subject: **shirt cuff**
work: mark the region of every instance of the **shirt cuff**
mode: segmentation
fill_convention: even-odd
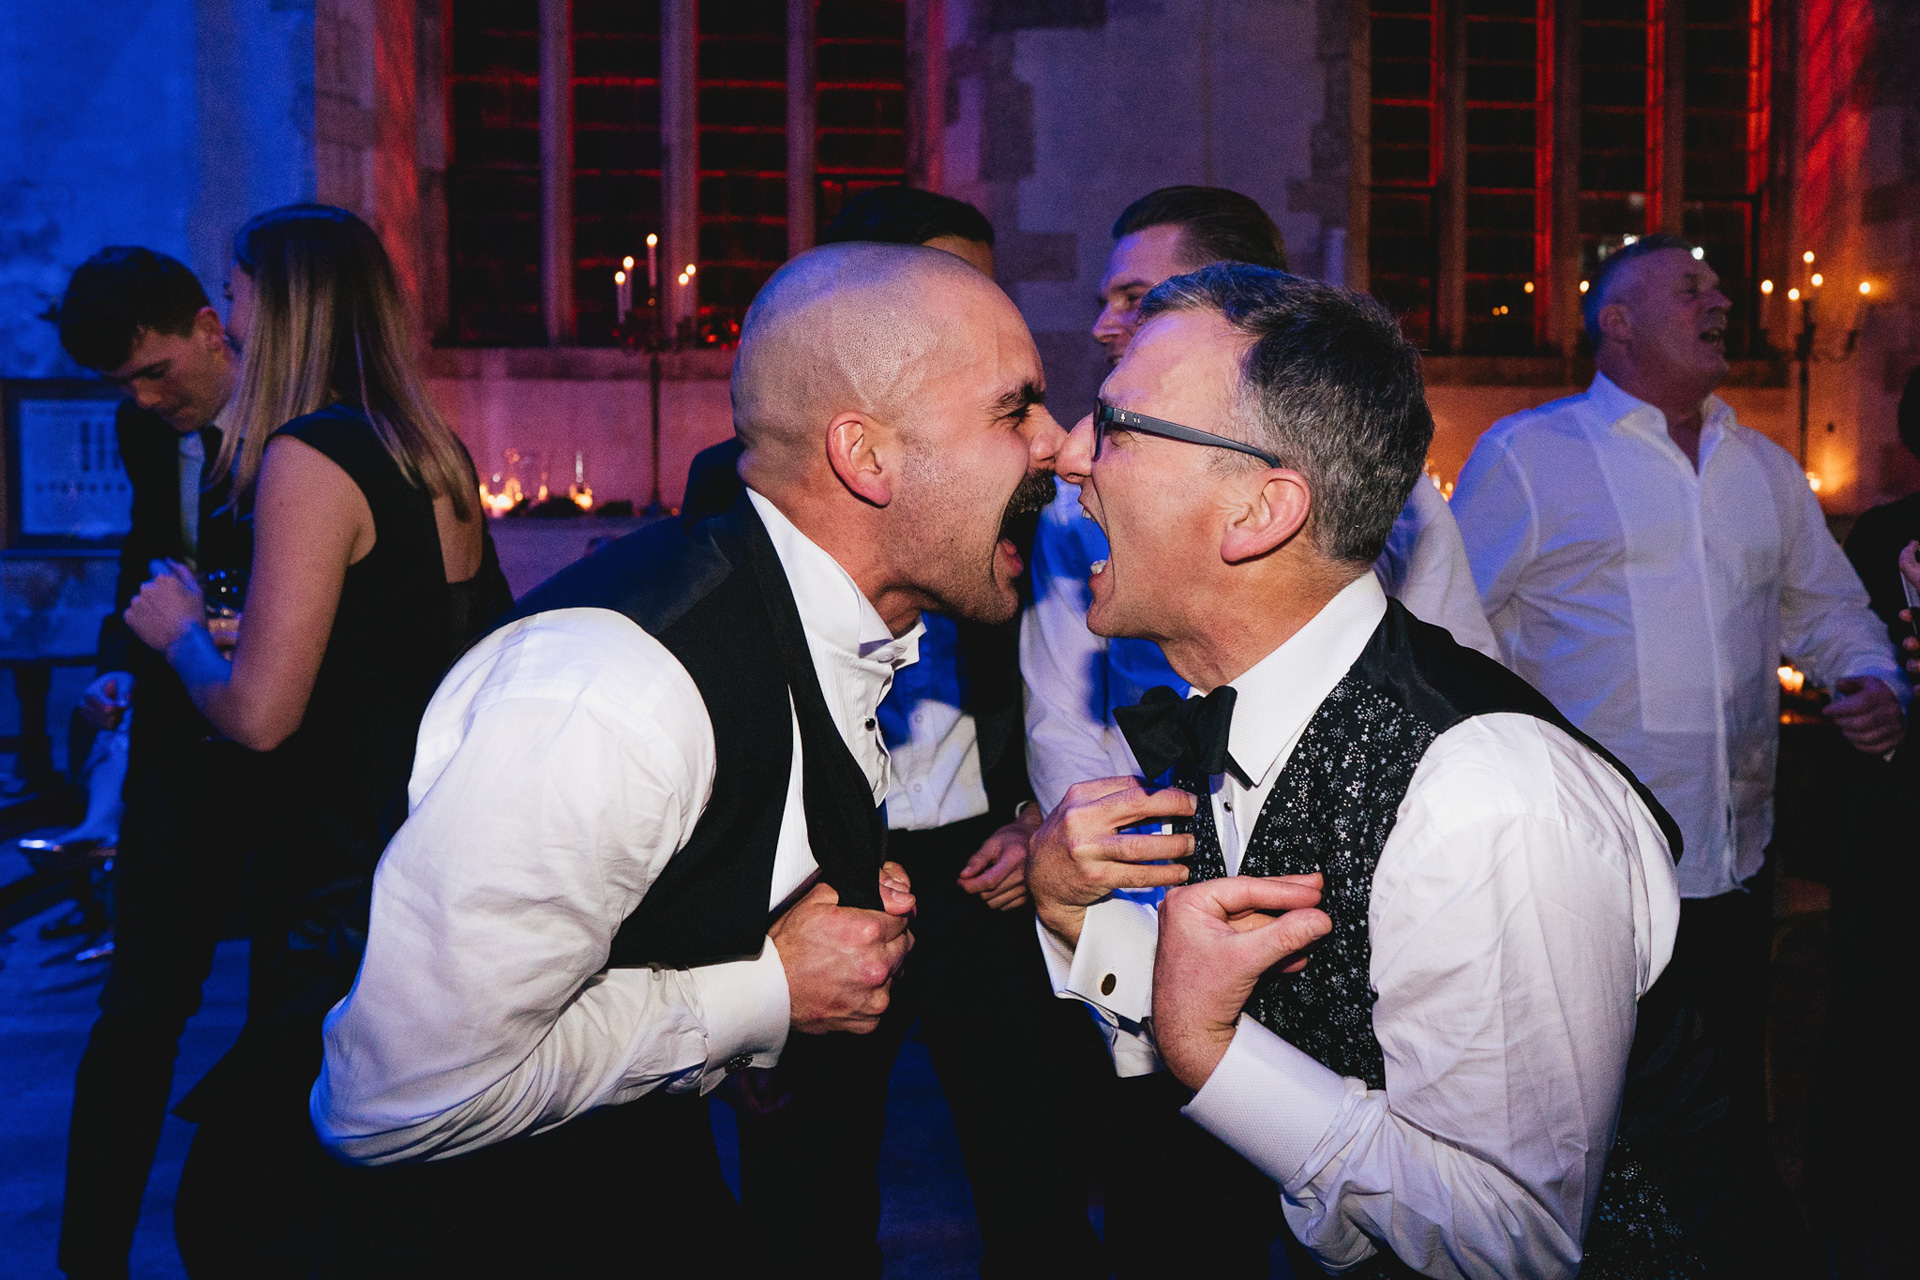
[[[1348,1106],[1351,1094],[1364,1093],[1364,1083],[1343,1078],[1243,1013],[1228,1051],[1183,1113],[1238,1152],[1292,1194],[1297,1192],[1305,1164]]]
[[[748,1067],[770,1067],[776,1064],[788,1035],[791,1018],[790,997],[782,963],[773,940],[768,937],[759,958],[698,967],[686,971],[696,993],[707,1038],[707,1056],[698,1088],[703,1095],[717,1087],[728,1075]]]
[[[1151,1017],[1153,970],[1157,947],[1158,911],[1145,904],[1114,897],[1088,907],[1065,984],[1056,985],[1116,1018],[1139,1025]]]

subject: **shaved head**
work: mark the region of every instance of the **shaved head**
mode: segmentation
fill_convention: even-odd
[[[1011,303],[988,279],[955,255],[924,247],[852,242],[821,247],[798,256],[776,272],[756,298],[744,322],[731,390],[736,431],[748,450],[780,472],[806,467],[819,454],[822,427],[837,415],[851,410],[904,429],[913,401],[931,379],[960,362],[970,329],[952,321],[966,300],[1012,311]]]
[[[848,241],[816,248],[789,261],[764,285],[745,318],[731,386],[742,479],[839,560],[890,622],[908,626],[924,607],[986,622],[1004,621],[1019,607],[1015,582],[1024,569],[1021,530],[1052,496],[1051,458],[1065,436],[1044,409],[1044,380],[1036,347],[1015,305],[992,281],[954,253],[922,247]]]

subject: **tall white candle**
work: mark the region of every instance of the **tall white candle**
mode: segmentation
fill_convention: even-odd
[[[647,237],[648,280],[650,291],[657,291],[659,284],[658,259],[658,235],[650,233]]]
[[[633,308],[632,301],[632,285],[626,271],[616,271],[614,278],[616,293],[616,323],[623,325]]]

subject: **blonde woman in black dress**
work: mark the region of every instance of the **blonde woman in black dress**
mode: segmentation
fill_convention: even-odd
[[[236,236],[232,328],[245,350],[234,412],[214,474],[232,477],[234,500],[254,517],[256,556],[230,661],[208,633],[201,590],[184,566],[169,566],[144,587],[125,614],[129,625],[179,672],[200,712],[224,735],[263,754],[268,781],[254,804],[250,1013],[238,1043],[181,1106],[199,1125],[175,1216],[183,1256],[194,1276],[304,1274],[316,1246],[313,1208],[331,1171],[307,1123],[307,1097],[320,1063],[321,1018],[350,988],[363,947],[371,878],[382,848],[403,817],[418,721],[440,677],[460,648],[510,599],[479,510],[476,473],[464,448],[433,407],[416,364],[391,263],[371,228],[347,210],[303,204],[261,214]]]

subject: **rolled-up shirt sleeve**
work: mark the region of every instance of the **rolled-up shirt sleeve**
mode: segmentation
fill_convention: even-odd
[[[710,796],[715,758],[710,723],[693,681],[653,638],[612,612],[574,609],[520,623],[476,651],[451,672],[423,722],[408,819],[383,856],[375,878],[367,953],[354,988],[326,1019],[324,1067],[310,1099],[315,1129],[337,1156],[368,1164],[448,1156],[556,1125],[596,1106],[626,1102],[652,1090],[705,1091],[723,1078],[729,1060],[775,1061],[788,1033],[789,1005],[784,971],[771,941],[757,958],[688,969],[604,968],[613,936],[693,829]]]

